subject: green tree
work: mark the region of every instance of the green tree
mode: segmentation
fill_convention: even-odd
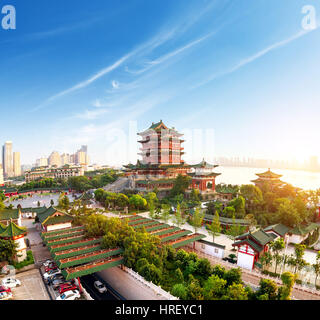
[[[263,298],[266,300],[277,300],[278,290],[277,284],[272,280],[266,279],[261,279],[259,283],[259,288],[255,295],[258,297],[264,295],[266,295],[267,299]]]
[[[194,212],[191,219],[190,218],[190,223],[193,227],[194,228],[194,232],[197,233],[198,229],[201,228],[204,217],[204,213],[201,213],[200,208],[198,207],[196,208],[195,208]]]
[[[280,252],[285,248],[285,244],[283,238],[278,238],[278,239],[270,243],[270,248],[273,254],[272,257],[275,262],[275,273],[277,272],[277,268],[278,264],[282,261],[282,256],[281,258]]]
[[[224,294],[226,289],[227,281],[221,278],[220,278],[216,275],[211,275],[205,282],[203,290],[204,299],[209,300],[218,300]]]
[[[263,269],[266,267],[270,266],[272,262],[272,256],[270,252],[266,252],[259,258],[261,259],[259,259]]]
[[[183,300],[186,300],[187,298],[188,293],[188,289],[183,283],[180,283],[176,284],[172,287],[171,294]]]
[[[233,221],[231,226],[226,230],[226,234],[230,239],[234,241],[237,236],[238,236],[242,233],[242,229],[239,223],[236,223],[235,215],[233,215],[232,220]]]
[[[180,194],[184,194],[186,189],[188,188],[191,181],[191,178],[188,176],[183,176],[179,174],[175,180],[174,183],[173,187],[170,191],[170,195],[169,193],[170,198],[174,198],[176,196]]]
[[[166,223],[169,221],[170,217],[170,205],[167,204],[163,204],[162,207],[161,215],[160,216],[162,220]]]
[[[242,284],[238,283],[234,283],[229,286],[228,286],[226,294],[221,298],[224,300],[248,300],[248,296],[247,292]]]
[[[12,262],[12,261],[14,257],[17,253],[17,245],[14,241],[10,239],[8,240],[0,239],[0,261],[5,261]]]
[[[279,295],[279,299],[282,300],[290,300],[294,283],[295,283],[296,277],[296,276],[289,272],[284,272],[283,274],[282,272],[281,278],[283,285],[278,289]]]
[[[214,242],[215,237],[220,235],[222,227],[221,229],[221,226],[218,212],[216,211],[211,224],[207,226],[209,234],[213,235],[212,236],[212,241]]]
[[[312,267],[315,273],[315,286],[317,286],[317,279],[320,274],[320,251],[318,251],[316,257],[316,263],[311,265],[313,266]]]
[[[185,223],[185,219],[182,216],[180,207],[180,203],[178,203],[176,208],[176,212],[175,212],[173,220],[174,224],[176,224],[179,228]]]

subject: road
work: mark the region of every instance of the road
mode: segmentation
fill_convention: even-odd
[[[80,278],[81,284],[91,296],[93,299],[98,300],[120,300],[120,298],[117,294],[113,288],[111,288],[109,284],[105,282],[104,283],[108,290],[104,293],[99,293],[97,289],[95,289],[94,284],[94,282],[98,280],[102,282],[100,278],[99,280],[95,275],[96,274],[92,274],[90,275],[84,276]]]

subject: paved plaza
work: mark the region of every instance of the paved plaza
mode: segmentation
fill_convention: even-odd
[[[37,207],[38,203],[38,201],[40,202],[40,206],[47,206],[47,207],[51,206],[51,200],[55,201],[54,202],[54,206],[58,204],[59,194],[57,193],[58,194],[42,195],[34,195],[30,197],[23,199],[19,199],[12,201],[8,202],[8,204],[11,204],[16,208],[19,203],[23,207],[21,208]],[[70,195],[67,195],[70,201],[71,202],[75,201],[74,200],[73,196],[69,194]]]
[[[17,273],[15,277],[21,281],[21,286],[12,289],[13,296],[13,300],[50,300],[49,296],[47,292],[38,269],[33,269],[19,274]]]

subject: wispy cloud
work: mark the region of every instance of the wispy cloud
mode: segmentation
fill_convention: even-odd
[[[38,111],[51,103],[57,99],[84,88],[88,86],[97,80],[118,68],[125,62],[127,62],[131,57],[136,56],[136,58],[146,55],[170,40],[176,37],[177,35],[185,32],[216,4],[216,1],[212,1],[197,13],[192,12],[191,19],[182,19],[174,26],[164,31],[162,30],[152,38],[123,56],[111,65],[99,71],[95,74],[87,79],[69,88],[51,96],[41,103],[31,111]],[[145,69],[131,73],[139,74],[150,69],[154,65],[159,64],[181,53],[212,35],[211,33],[201,38],[193,41],[181,48],[169,53],[154,61],[151,61]],[[47,32],[47,34],[63,32],[63,28]],[[46,32],[37,34],[40,37],[45,36]]]
[[[306,30],[301,31],[294,35],[284,40],[275,43],[256,53],[242,60],[238,63],[225,71],[218,73],[214,74],[205,80],[191,87],[191,89],[194,89],[204,85],[216,79],[235,72],[245,66],[264,56],[270,52],[275,50],[281,47],[283,47],[292,42],[298,39],[315,30],[317,29],[312,29],[314,30],[310,30],[306,31]]]

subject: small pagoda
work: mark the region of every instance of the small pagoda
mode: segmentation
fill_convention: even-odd
[[[27,256],[26,251],[27,248],[26,245],[24,237],[26,236],[27,232],[25,228],[19,226],[11,219],[9,224],[6,226],[0,225],[0,239],[8,240],[12,240],[17,244],[17,248],[16,249],[17,253],[14,258],[15,261],[20,262],[25,260]]]
[[[282,177],[282,176],[271,171],[269,167],[268,171],[267,171],[263,173],[257,173],[258,178],[254,180],[251,180],[256,186],[260,188],[264,186],[265,185],[269,185],[271,188],[276,187],[280,187],[286,184],[279,179]]]
[[[215,192],[215,181],[216,177],[220,175],[220,173],[215,173],[214,170],[219,165],[214,165],[210,164],[203,159],[201,162],[195,165],[190,165],[191,168],[194,168],[194,172],[188,174],[192,179],[191,185],[193,189],[197,189],[201,192],[199,193],[210,192]]]

